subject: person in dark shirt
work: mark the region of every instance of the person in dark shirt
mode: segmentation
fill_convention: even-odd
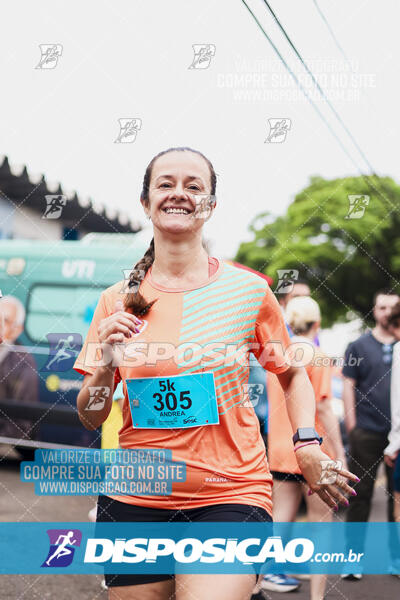
[[[2,338],[0,342],[0,400],[10,400],[16,402],[39,402],[39,382],[34,359],[21,344],[17,344],[17,339],[24,329],[25,311],[21,302],[13,296],[5,296],[0,299],[1,304],[0,308],[3,325]],[[32,439],[34,431],[34,424],[29,419],[10,418],[3,413],[0,416],[0,435],[9,438]]]
[[[393,307],[400,298],[388,289],[375,293],[373,313],[376,324],[374,328],[349,344],[346,350],[344,364],[342,371],[344,378],[343,396],[346,428],[349,440],[349,455],[348,468],[361,479],[356,485],[357,496],[350,496],[346,518],[347,522],[367,522],[369,517],[374,486],[378,467],[384,458],[384,450],[388,443],[388,436],[391,426],[390,391],[391,370],[393,346],[396,341],[389,329],[388,318]],[[392,468],[385,464],[387,482],[388,506],[388,520],[393,522],[393,499]],[[361,579],[361,574],[346,577]]]

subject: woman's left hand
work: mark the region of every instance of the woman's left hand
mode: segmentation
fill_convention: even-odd
[[[336,510],[338,509],[338,503],[348,506],[348,501],[342,493],[347,493],[355,496],[356,494],[352,487],[347,484],[347,478],[357,483],[360,479],[348,470],[335,465],[335,461],[321,450],[319,445],[312,444],[301,447],[295,452],[297,461],[300,469],[310,488],[309,494],[317,493],[324,502]]]

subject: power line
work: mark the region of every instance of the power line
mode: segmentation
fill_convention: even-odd
[[[389,203],[393,210],[399,210],[393,204],[382,192],[380,188],[382,187],[378,176],[374,172],[373,177],[367,177],[347,150],[340,139],[325,118],[317,106],[312,100],[298,79],[284,59],[275,45],[264,29],[261,24],[248,5],[245,0],[242,1],[262,32],[285,67],[295,82],[314,109],[325,124],[344,152],[356,169],[371,191],[376,193],[387,203]],[[370,180],[376,179],[376,186]]]
[[[304,87],[289,66],[273,42],[264,29],[261,24],[248,5],[245,0],[241,0],[252,16],[277,55],[297,85],[301,90],[319,116],[323,121],[342,149],[360,174],[363,175],[362,170],[344,145],[318,107],[313,101]]]
[[[268,9],[294,52],[308,73],[311,77],[314,84],[317,88],[321,95],[328,105],[350,138],[370,170],[371,174],[375,174],[374,170],[367,158],[349,129],[348,128],[335,108],[325,94],[325,93],[319,84],[311,70],[306,63],[297,49],[276,15],[267,0],[263,0]]]
[[[322,11],[319,6],[317,2],[317,0],[313,0],[316,8],[318,12],[325,24],[330,33],[333,40],[334,40],[335,44],[339,50],[346,61],[351,71],[354,72],[354,70],[351,64],[351,62],[348,58],[339,42],[336,37],[330,25]]]

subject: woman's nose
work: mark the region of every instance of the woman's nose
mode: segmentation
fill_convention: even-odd
[[[171,196],[176,198],[179,199],[186,199],[187,197],[186,193],[182,185],[181,184],[177,184],[173,190],[171,192]]]

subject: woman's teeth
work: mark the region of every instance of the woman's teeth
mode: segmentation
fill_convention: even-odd
[[[168,208],[163,210],[168,214],[172,213],[173,214],[189,214],[189,212],[187,209],[177,208]]]

